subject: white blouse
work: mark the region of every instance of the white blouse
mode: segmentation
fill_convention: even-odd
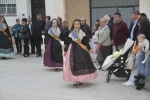
[[[83,37],[86,36],[84,32],[80,29],[78,34],[77,32],[78,39],[79,38],[82,42]],[[73,41],[77,41],[76,40],[72,33],[70,33],[69,35],[70,39],[71,37]]]
[[[58,37],[60,36],[61,32],[58,26],[56,29],[56,30],[52,27],[51,27],[55,35]],[[49,28],[48,33],[52,36],[51,32],[50,34],[50,30]]]

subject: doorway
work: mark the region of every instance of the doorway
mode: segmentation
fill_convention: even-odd
[[[32,18],[33,22],[35,22],[37,18],[37,14],[41,14],[42,15],[42,19],[45,19],[45,0],[31,0],[31,4],[32,14]]]

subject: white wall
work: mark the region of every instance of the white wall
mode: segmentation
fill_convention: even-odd
[[[55,14],[54,11],[55,13],[54,8],[54,1],[56,0],[45,0],[45,6],[46,12],[46,16],[49,16],[47,15],[51,16],[51,19],[55,18]],[[55,5],[55,7],[56,7],[56,6]]]
[[[13,26],[16,22],[17,16],[4,16],[8,25],[9,26]]]
[[[139,4],[140,8],[140,13],[146,13],[148,18],[150,18],[150,13],[149,8],[150,10],[150,0],[140,0],[140,4],[139,2],[140,6]]]
[[[65,0],[45,0],[46,15],[47,17],[47,15],[51,16],[52,19],[55,18],[59,17],[58,16],[62,17],[62,20],[66,20],[66,15],[65,17],[66,13],[66,4]]]
[[[20,19],[25,18],[29,18],[27,17],[31,16],[31,0],[16,0],[16,4],[17,12],[16,16],[5,16],[7,22],[9,26],[13,26],[15,23],[15,21],[18,17]],[[21,15],[24,14],[24,16]]]
[[[31,9],[31,0],[26,0],[27,11],[26,9],[27,18],[30,18],[28,17],[32,18]]]
[[[54,10],[55,8],[55,17],[59,16],[63,19],[61,20],[66,20],[66,4],[65,0],[55,0],[54,4],[55,6]]]

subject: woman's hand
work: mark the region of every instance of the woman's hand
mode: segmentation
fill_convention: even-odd
[[[66,56],[66,52],[65,53],[64,51],[63,56]]]
[[[94,53],[92,49],[90,49],[90,52],[93,54]]]
[[[112,45],[114,45],[114,41],[112,39]]]
[[[100,45],[102,44],[98,43],[99,46],[102,46]]]

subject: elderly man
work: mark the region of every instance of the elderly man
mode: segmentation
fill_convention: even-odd
[[[113,22],[110,22],[110,16],[109,15],[105,15],[104,18],[105,18],[107,23],[106,23],[110,30],[110,37],[112,41],[112,36],[114,24]]]
[[[112,35],[113,31],[114,23],[110,21],[110,16],[109,15],[105,15],[104,18],[105,18],[107,23],[106,23],[110,30],[110,37],[112,41]],[[112,46],[111,46],[110,50],[110,54],[112,54],[113,53]]]
[[[90,41],[90,40],[92,37],[92,31],[88,24],[86,23],[86,19],[85,18],[81,18],[80,22],[81,20],[81,27],[82,29],[85,33],[88,41]]]

